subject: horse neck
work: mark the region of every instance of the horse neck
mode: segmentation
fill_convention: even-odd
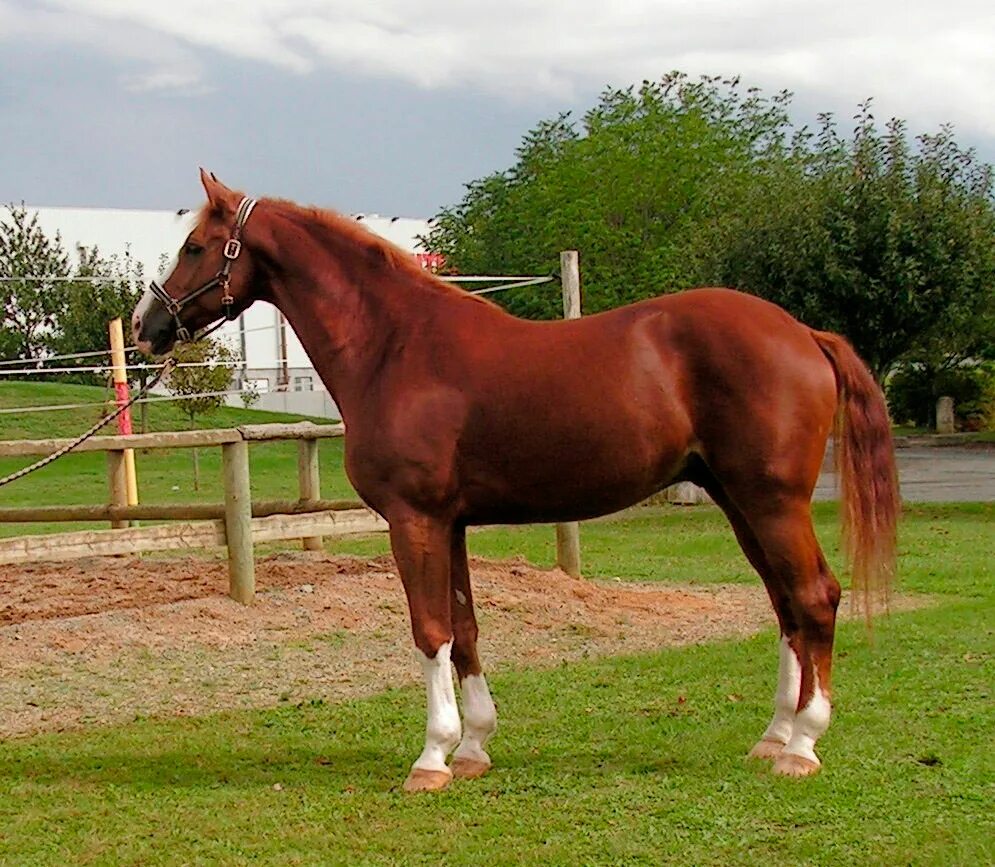
[[[425,333],[420,325],[430,318],[443,296],[413,273],[388,265],[349,238],[335,235],[331,227],[309,222],[297,214],[272,220],[275,249],[270,258],[279,265],[272,269],[269,300],[285,315],[347,423],[382,367],[385,356],[400,333]]]

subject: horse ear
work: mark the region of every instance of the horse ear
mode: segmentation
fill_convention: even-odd
[[[200,178],[205,190],[210,206],[215,210],[223,213],[228,212],[233,213],[237,205],[236,194],[216,178],[214,174],[200,168]]]

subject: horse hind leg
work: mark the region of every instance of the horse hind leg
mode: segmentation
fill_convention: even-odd
[[[815,537],[807,502],[801,502],[767,511],[751,523],[710,472],[701,482],[728,517],[744,554],[763,579],[780,625],[779,668],[773,718],[748,757],[774,761],[774,772],[797,777],[818,771],[820,763],[814,751],[815,742],[828,729],[831,658],[836,609],[839,601],[839,586],[828,567]]]
[[[781,750],[772,749],[775,773],[791,776],[804,776],[817,772],[822,764],[815,752],[815,744],[828,728],[831,714],[831,666],[836,614],[840,596],[840,586],[829,569],[815,536],[808,501],[799,499],[774,499],[781,506],[752,517],[749,524],[763,552],[770,575],[768,581],[776,586],[783,607],[778,692],[775,702],[775,716],[761,740],[777,742],[788,736]],[[789,731],[788,724],[792,702],[794,714]],[[765,751],[758,744],[757,753]]]
[[[464,529],[456,528],[453,535],[451,559],[451,602],[453,643],[453,658],[462,693],[464,717],[463,736],[452,758],[450,769],[454,777],[466,779],[480,777],[491,768],[491,759],[485,749],[487,742],[494,733],[497,725],[496,710],[485,678],[482,671],[477,651],[478,629],[474,613]]]
[[[797,631],[789,601],[767,560],[763,549],[742,513],[707,469],[703,468],[696,479],[724,512],[747,559],[762,579],[778,620],[780,633],[778,681],[774,699],[774,715],[760,739],[749,752],[748,758],[764,760],[776,760],[792,735],[800,685],[800,670],[789,640]]]

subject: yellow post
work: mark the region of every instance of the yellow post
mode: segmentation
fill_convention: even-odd
[[[113,380],[115,389],[116,402],[119,406],[129,400],[129,391],[126,368],[125,351],[122,322],[119,317],[109,322],[109,331]],[[134,449],[124,449],[124,460],[127,501],[128,505],[138,505],[138,493]],[[126,435],[133,434],[129,409],[117,418],[119,434]]]

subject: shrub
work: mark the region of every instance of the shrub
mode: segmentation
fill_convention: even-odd
[[[995,364],[989,362],[972,364],[966,363],[957,367],[937,370],[921,363],[908,363],[900,367],[889,379],[886,389],[888,402],[893,420],[921,427],[936,428],[936,402],[940,396],[953,397],[956,426],[962,430],[995,429]]]

